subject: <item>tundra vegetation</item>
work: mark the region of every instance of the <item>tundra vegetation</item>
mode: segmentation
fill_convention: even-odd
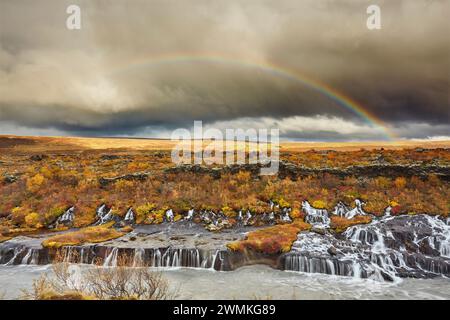
[[[385,208],[390,206],[392,215],[422,213],[447,216],[450,211],[450,192],[449,179],[425,170],[423,175],[401,176],[386,176],[382,170],[371,175],[349,176],[327,173],[313,174],[296,178],[275,176],[255,176],[244,170],[217,176],[192,172],[171,172],[170,142],[159,141],[112,139],[34,138],[0,137],[0,242],[15,236],[57,229],[64,230],[65,226],[55,226],[55,221],[70,207],[74,207],[75,219],[72,227],[81,229],[54,236],[45,241],[43,246],[54,247],[91,242],[99,242],[119,237],[130,229],[117,229],[110,226],[90,227],[96,220],[96,210],[101,204],[105,204],[112,209],[112,213],[123,218],[130,207],[135,211],[137,223],[156,224],[163,222],[166,210],[173,209],[175,221],[183,218],[190,209],[221,211],[233,222],[240,210],[257,215],[269,212],[268,202],[272,201],[278,205],[278,210],[284,207],[290,207],[291,224],[280,224],[250,233],[244,242],[230,244],[230,248],[237,250],[249,247],[271,252],[288,250],[295,233],[308,227],[303,221],[302,200],[308,200],[314,207],[327,209],[330,213],[339,200],[351,206],[356,198],[366,202],[365,211],[376,216],[383,215]],[[450,150],[446,144],[421,146],[411,145],[399,146],[336,146],[331,150],[325,145],[315,147],[289,144],[281,145],[281,161],[312,169],[331,168],[338,172],[350,166],[390,165],[417,166],[421,168],[438,167],[448,171],[450,160]],[[370,216],[349,219],[332,217],[331,226],[337,232],[341,232],[350,225],[370,222]],[[277,244],[273,246],[269,244],[273,239]]]

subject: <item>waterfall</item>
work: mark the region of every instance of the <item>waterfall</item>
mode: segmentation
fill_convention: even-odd
[[[118,248],[116,247],[114,247],[106,258],[104,262],[103,266],[107,267],[109,266],[113,267],[117,266]]]
[[[174,220],[174,214],[172,209],[168,209],[165,213],[167,223],[168,222],[173,222]]]
[[[218,250],[214,253],[212,261],[210,268],[210,269],[214,270],[215,268],[216,260],[219,254],[219,250]]]
[[[354,264],[350,261],[341,261],[337,259],[332,259],[317,257],[309,257],[305,255],[299,254],[287,254],[284,259],[284,269],[294,271],[309,273],[320,273],[332,275],[348,276],[352,276],[355,269]]]
[[[16,264],[15,262],[19,255],[23,253],[26,249],[25,247],[15,247],[14,250],[14,254],[12,258],[5,264],[7,266]]]
[[[385,216],[379,219],[375,219],[369,224],[352,226],[340,235],[333,235],[327,231],[324,235],[311,232],[299,233],[297,239],[293,244],[291,252],[284,256],[284,268],[289,270],[343,275],[381,280],[397,281],[401,277],[432,277],[438,275],[450,276],[450,262],[448,258],[450,241],[448,224],[443,218],[424,215],[415,215],[413,216]]]
[[[311,224],[315,226],[316,227],[321,227],[328,228],[330,223],[330,219],[329,219],[327,210],[323,209],[318,209],[311,206],[308,201],[302,201],[302,209],[305,214],[306,214],[305,221],[306,222]]]
[[[341,217],[345,216],[345,215],[350,209],[342,202],[338,202],[334,209],[333,214]]]
[[[156,249],[149,249],[152,250],[149,266],[154,267],[179,267],[200,268],[215,269],[216,265],[219,270],[221,269],[224,261],[220,250],[200,250],[197,248],[170,248],[170,247],[164,250]]]
[[[195,247],[191,248],[176,248],[172,247],[164,248],[144,248],[140,247],[134,248],[125,248],[96,245],[90,245],[86,246],[68,246],[61,249],[62,261],[69,263],[77,263],[96,264],[100,258],[104,267],[112,267],[117,266],[119,258],[123,255],[130,257],[129,266],[172,267],[203,268],[220,270],[224,269],[223,264],[228,262],[224,251],[215,249],[207,250],[203,250]],[[30,247],[20,244],[9,244],[0,245],[0,263],[8,265],[25,264],[44,264],[51,263],[54,258],[58,256],[50,252],[46,249]]]
[[[184,218],[187,220],[192,220],[194,215],[194,209],[190,209],[188,212],[187,216]]]
[[[80,251],[80,263],[85,263],[85,249],[83,246]]]
[[[144,260],[145,250],[142,248],[136,248],[134,251],[133,263],[133,267],[140,266],[141,266],[144,264]]]
[[[67,226],[71,226],[74,220],[75,216],[74,212],[75,208],[72,206],[63,213],[56,221],[55,226],[58,226],[62,224]]]
[[[32,249],[28,249],[27,253],[23,258],[21,262],[21,264],[28,264],[29,259],[30,260],[32,253]]]
[[[114,221],[118,222],[119,219],[120,221],[119,217],[114,214],[113,213],[112,209],[107,207],[105,204],[102,204],[97,210],[96,212],[97,220],[94,224],[95,225],[101,225],[114,220]],[[105,210],[109,209],[108,210],[108,211]]]
[[[155,249],[153,252],[153,258],[151,266],[156,267],[160,267],[162,264],[162,258],[161,251],[159,249]]]
[[[364,202],[358,199],[355,199],[355,208],[351,209],[343,203],[342,202],[338,202],[334,209],[333,214],[337,215],[341,217],[344,217],[348,219],[351,219],[358,215],[367,215],[367,213],[362,208],[365,204]]]
[[[450,226],[447,222],[448,218],[444,221],[437,216],[433,217],[429,216],[426,216],[427,223],[430,225],[433,231],[431,236],[428,239],[430,246],[435,247],[440,253],[442,257],[450,258]]]
[[[132,209],[132,207],[130,207],[127,212],[124,218],[124,222],[128,223],[132,223],[131,224],[135,222],[135,217],[134,213]]]
[[[107,205],[103,204],[101,206],[97,208],[96,213],[97,217],[100,218],[105,214],[104,209],[105,211],[106,206]]]
[[[361,264],[357,261],[353,261],[352,272],[353,277],[357,278],[361,278],[362,272],[361,268]]]

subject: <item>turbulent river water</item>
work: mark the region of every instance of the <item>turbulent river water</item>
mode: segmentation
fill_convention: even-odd
[[[394,282],[382,282],[369,279],[360,279],[349,277],[276,270],[267,266],[256,265],[243,267],[231,272],[221,272],[205,269],[183,268],[166,268],[162,270],[164,276],[168,279],[171,286],[178,291],[176,299],[450,299],[450,279],[443,277],[431,279],[417,279],[407,278]],[[0,266],[0,289],[6,299],[14,299],[21,295],[21,290],[30,288],[34,279],[51,270],[51,266],[20,265],[18,266]]]

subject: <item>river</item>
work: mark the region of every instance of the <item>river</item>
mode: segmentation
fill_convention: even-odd
[[[402,279],[393,283],[389,282],[330,275],[276,270],[266,266],[255,265],[228,272],[221,272],[205,269],[183,268],[169,268],[162,271],[172,287],[177,289],[177,299],[391,299],[450,299],[450,279],[443,277],[431,279],[414,279],[410,278]],[[17,266],[0,266],[0,292],[3,292],[6,299],[14,299],[21,295],[21,289],[29,289],[34,279],[51,270],[50,266],[21,265]]]

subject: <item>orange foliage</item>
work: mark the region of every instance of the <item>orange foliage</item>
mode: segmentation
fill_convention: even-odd
[[[369,215],[364,216],[360,215],[361,216],[356,216],[352,219],[348,219],[344,217],[334,216],[331,217],[331,228],[335,230],[336,232],[340,233],[346,230],[348,227],[359,224],[366,224],[371,223],[372,219]]]
[[[43,247],[50,248],[59,248],[63,246],[69,246],[78,245],[86,243],[97,243],[106,241],[118,238],[124,235],[127,230],[124,228],[125,232],[119,231],[113,228],[111,228],[111,224],[107,224],[105,225],[88,227],[75,231],[58,234],[47,239],[42,242]]]
[[[238,241],[227,244],[228,248],[234,251],[240,251],[251,250],[267,254],[274,254],[289,251],[293,243],[297,238],[297,234],[302,231],[309,230],[312,226],[300,220],[295,220],[293,223],[274,226],[260,229],[255,231],[249,232],[245,240]]]
[[[45,177],[41,174],[37,174],[27,180],[27,187],[28,191],[33,192],[37,191],[44,182],[45,181]]]
[[[96,140],[83,139],[83,145],[94,143],[97,149],[86,148],[69,142],[73,138],[32,138],[32,143],[8,149],[0,155],[0,162],[12,164],[1,168],[1,174],[13,174],[17,176],[17,181],[9,184],[0,179],[0,224],[13,228],[22,229],[49,225],[69,206],[75,206],[75,227],[84,227],[95,221],[95,210],[101,203],[109,203],[119,215],[124,215],[128,207],[133,207],[140,222],[157,223],[161,221],[165,209],[170,208],[179,215],[192,208],[198,210],[202,208],[218,211],[223,210],[226,215],[233,216],[244,207],[255,213],[269,211],[267,203],[269,199],[283,206],[292,206],[292,218],[301,218],[303,214],[300,209],[302,200],[321,201],[315,205],[331,210],[338,201],[344,201],[349,204],[359,197],[366,202],[365,210],[376,215],[381,215],[392,200],[400,204],[393,209],[393,214],[418,213],[439,214],[445,216],[450,212],[450,190],[448,182],[431,173],[428,177],[342,177],[333,174],[313,175],[296,179],[261,176],[256,179],[248,172],[242,171],[236,174],[223,174],[217,180],[207,174],[180,173],[174,174],[168,173],[163,170],[171,166],[170,152],[162,152],[159,148],[164,141],[143,141],[125,140],[128,145],[143,144],[152,145],[151,150],[123,149],[100,150]],[[365,148],[326,150],[311,150],[309,145],[300,152],[290,145],[289,152],[281,152],[281,160],[312,168],[343,168],[354,165],[367,165],[380,158],[386,163],[397,164],[432,164],[443,165],[450,163],[450,152],[448,148],[424,150],[406,149],[385,150]],[[147,170],[153,174],[143,181],[121,180],[102,187],[99,183],[100,177],[111,177]],[[30,160],[29,150],[50,154],[43,162]],[[101,145],[116,148],[120,141],[105,139]],[[14,139],[0,139],[0,143],[10,145]],[[146,204],[153,204],[151,210],[137,209]],[[117,157],[103,157],[106,155],[117,155]]]

